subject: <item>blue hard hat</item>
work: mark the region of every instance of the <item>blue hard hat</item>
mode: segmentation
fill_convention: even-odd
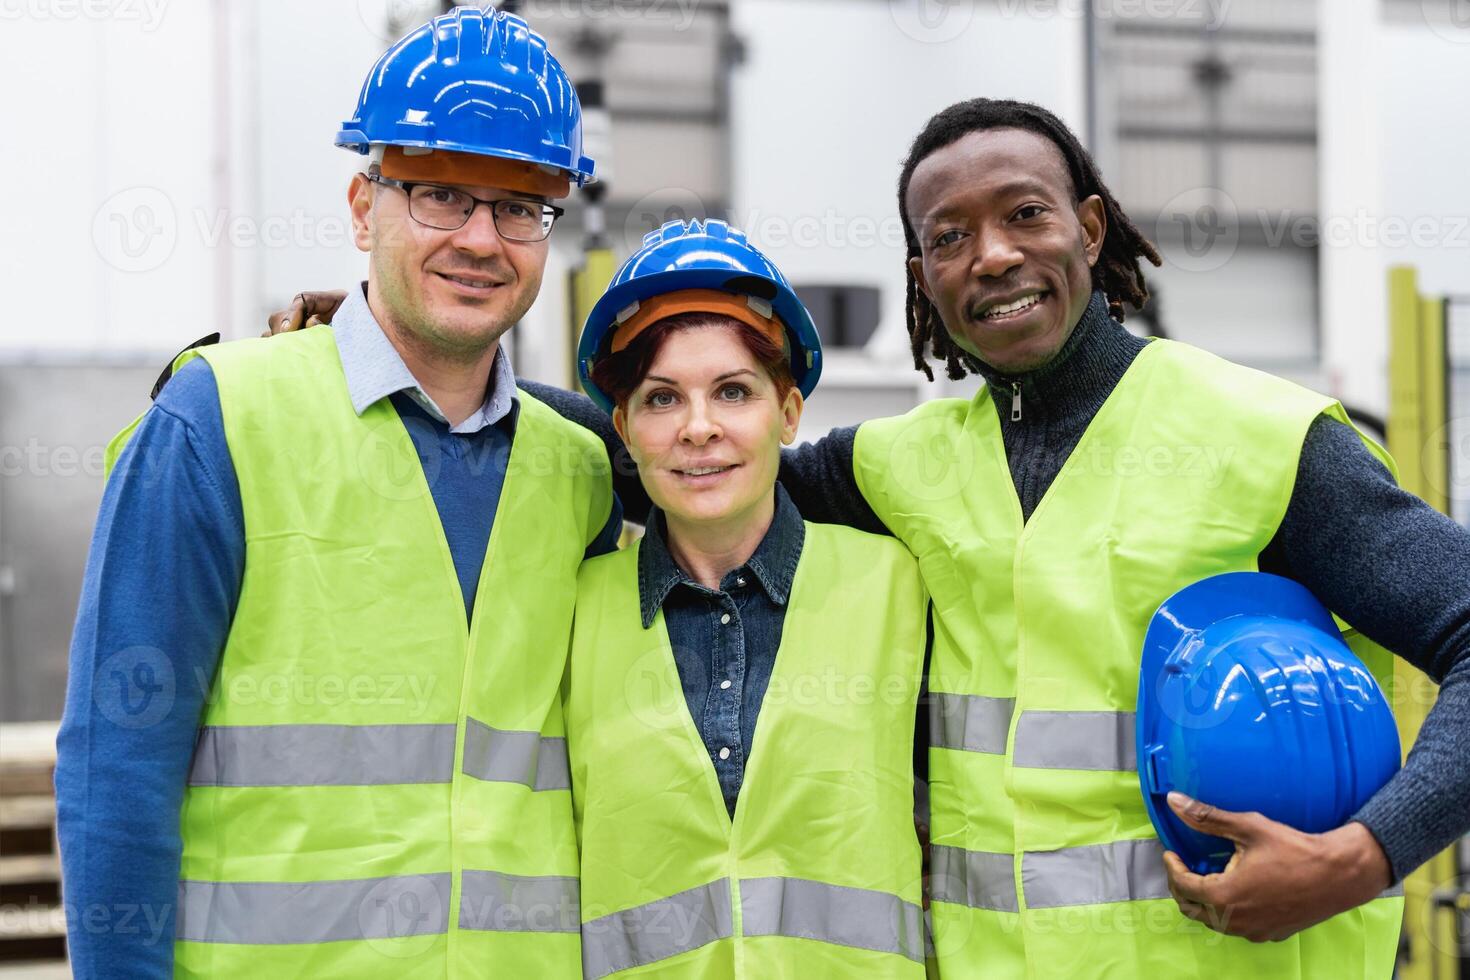
[[[822,364],[821,343],[809,312],[778,268],[763,253],[748,242],[743,232],[716,218],[703,222],[670,221],[644,237],[641,248],[624,263],[587,318],[578,344],[578,370],[583,385],[591,398],[607,411],[612,411],[612,401],[591,379],[591,367],[602,354],[613,330],[639,302],[664,294],[693,289],[716,289],[747,297],[755,304],[766,303],[786,327],[792,376],[803,397],[810,396],[820,376]]]
[[[572,82],[545,43],[519,16],[465,5],[437,17],[401,38],[379,58],[363,85],[355,114],[336,135],[336,145],[367,153],[372,144],[418,147],[492,156],[557,168],[582,185],[593,178],[594,161],[582,154],[582,110]]]
[[[1149,625],[1142,650],[1136,735],[1139,778],[1149,815],[1160,840],[1198,874],[1222,871],[1234,849],[1234,843],[1189,829],[1169,808],[1165,797],[1171,789],[1229,811],[1255,811],[1305,832],[1319,833],[1342,826],[1400,767],[1400,742],[1388,701],[1368,668],[1349,650],[1329,611],[1300,583],[1265,573],[1243,572],[1212,576],[1177,592],[1161,605]]]

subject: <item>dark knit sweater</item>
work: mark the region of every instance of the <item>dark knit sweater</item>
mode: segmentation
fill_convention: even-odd
[[[1349,427],[1323,416],[1311,426],[1302,449],[1293,495],[1280,527],[1260,559],[1260,568],[1298,580],[1359,631],[1420,668],[1442,687],[1404,768],[1356,816],[1384,847],[1397,881],[1470,829],[1470,631],[1470,532],[1399,488]],[[1145,344],[1109,317],[1098,293],[1059,355],[1041,369],[1013,378],[986,371],[986,380],[1001,397],[995,399],[1011,474],[1025,517],[1029,518],[1091,420]],[[805,519],[890,534],[859,492],[853,472],[854,426],[783,454],[780,479]],[[642,520],[650,504],[607,417],[585,397],[534,384],[524,384],[531,394],[602,436],[614,461],[615,488],[630,520]],[[1012,422],[1012,385],[1019,385],[1022,418]]]

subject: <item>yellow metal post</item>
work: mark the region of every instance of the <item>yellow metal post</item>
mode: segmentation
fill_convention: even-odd
[[[1423,296],[1418,292],[1416,271],[1408,266],[1389,270],[1389,380],[1388,447],[1399,465],[1401,485],[1444,513],[1449,511],[1449,470],[1446,330],[1443,299]],[[1455,884],[1456,860],[1452,850],[1436,856],[1405,880],[1405,936],[1408,948],[1397,969],[1400,980],[1449,980],[1458,976],[1456,922],[1448,909],[1435,909],[1434,892]],[[1435,699],[1435,684],[1403,660],[1395,661],[1394,708],[1403,746],[1410,747]]]
[[[580,390],[576,361],[577,344],[582,327],[596,302],[606,290],[615,272],[615,263],[612,249],[604,247],[585,250],[583,264],[572,272],[570,284],[570,323],[569,346],[570,388]]]

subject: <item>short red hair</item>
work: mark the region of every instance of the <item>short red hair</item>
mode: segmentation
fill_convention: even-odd
[[[787,352],[769,339],[731,317],[714,313],[691,312],[674,315],[659,321],[639,334],[623,350],[599,357],[591,369],[591,379],[616,407],[623,407],[645,378],[663,345],[671,335],[679,331],[715,326],[733,326],[741,342],[775,385],[780,400],[795,386]]]

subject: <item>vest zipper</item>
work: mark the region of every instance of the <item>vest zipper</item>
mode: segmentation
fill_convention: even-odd
[[[1011,422],[1020,421],[1022,418],[1022,406],[1021,385],[1019,381],[1013,381],[1011,384],[1012,391],[1011,414]]]

